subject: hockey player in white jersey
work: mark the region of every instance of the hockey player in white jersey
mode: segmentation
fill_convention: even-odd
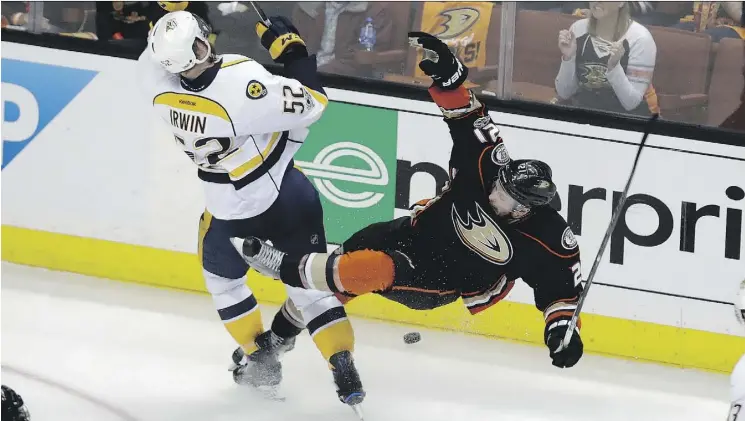
[[[745,421],[745,394],[745,355],[743,355],[735,367],[731,376],[731,406],[728,421]],[[740,283],[739,293],[735,302],[735,307],[736,315],[741,324],[745,325],[745,280]]]
[[[166,14],[151,28],[147,48],[139,59],[141,81],[157,115],[169,125],[178,144],[198,168],[196,174],[203,184],[206,209],[199,223],[199,253],[207,288],[212,295],[219,315],[228,331],[239,345],[234,355],[233,378],[238,383],[261,387],[278,385],[282,378],[279,357],[293,346],[295,337],[306,327],[319,350],[331,367],[340,400],[351,405],[361,402],[364,392],[351,357],[354,339],[351,325],[339,300],[333,294],[288,287],[288,300],[275,317],[270,330],[265,332],[255,297],[246,284],[248,266],[230,242],[230,237],[254,235],[300,253],[327,252],[319,195],[310,182],[293,164],[293,156],[306,139],[309,126],[320,118],[327,104],[327,98],[318,78],[315,55],[309,56],[303,41],[292,24],[283,17],[270,17],[271,26],[257,21],[256,32],[274,60],[284,66],[284,77],[270,74],[262,65],[247,57],[233,54],[217,55],[208,41],[209,26],[197,16],[185,11]]]

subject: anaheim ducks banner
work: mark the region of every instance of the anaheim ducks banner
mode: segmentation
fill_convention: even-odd
[[[448,45],[465,65],[472,68],[485,66],[486,62],[487,41],[493,6],[492,2],[424,2],[420,30],[435,35]],[[417,66],[415,70],[417,76],[423,77],[425,76]],[[417,60],[417,64],[421,59],[421,52]],[[493,39],[499,34],[492,34]]]

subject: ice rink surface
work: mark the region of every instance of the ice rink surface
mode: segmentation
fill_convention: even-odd
[[[355,413],[337,401],[330,372],[307,334],[302,334],[295,349],[284,358],[284,402],[269,402],[245,387],[235,386],[227,369],[234,345],[217,317],[208,296],[146,287],[2,263],[2,383],[15,388],[28,403],[33,421],[96,420],[253,421],[355,421]],[[551,366],[546,348],[446,332],[422,330],[422,342],[406,346],[401,336],[415,328],[353,318],[357,339],[356,361],[369,398],[364,402],[365,421],[493,421],[652,421],[724,421],[728,411],[728,376],[587,355],[573,369],[561,370]],[[262,306],[264,318],[268,324],[276,308]]]

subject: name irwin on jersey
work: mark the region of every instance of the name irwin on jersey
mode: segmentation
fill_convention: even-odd
[[[170,123],[175,127],[179,129],[196,133],[204,134],[206,129],[207,117],[205,116],[199,116],[178,111],[172,108],[169,112]],[[189,103],[188,105],[196,105],[186,100],[181,100],[179,101]]]

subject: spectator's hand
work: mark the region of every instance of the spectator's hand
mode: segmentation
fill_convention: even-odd
[[[623,41],[619,41],[619,42],[611,44],[609,48],[610,56],[608,60],[607,67],[608,71],[612,70],[618,64],[625,53],[625,49],[623,45]]]
[[[572,31],[568,30],[561,30],[559,33],[558,42],[558,46],[562,54],[564,60],[569,60],[575,56],[577,48],[576,40],[575,35]]]

